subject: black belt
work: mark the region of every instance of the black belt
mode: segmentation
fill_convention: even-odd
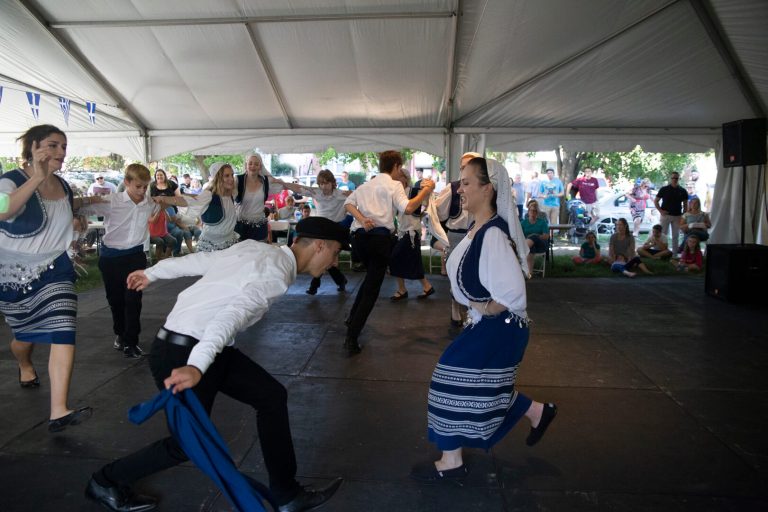
[[[181,334],[168,330],[164,328],[160,328],[156,335],[156,338],[172,344],[184,347],[193,347],[199,340],[191,336]]]

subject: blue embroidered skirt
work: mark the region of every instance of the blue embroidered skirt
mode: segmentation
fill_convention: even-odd
[[[469,447],[489,449],[504,437],[530,407],[531,399],[517,392],[514,388],[518,368],[528,342],[529,330],[525,324],[521,325],[513,316],[509,324],[504,321],[509,314],[505,313],[494,317],[485,317],[475,325],[466,328],[447,348],[441,357],[433,373],[428,398],[428,434],[431,441],[435,442],[440,450],[452,450],[461,447]]]
[[[12,331],[16,340],[27,342],[63,344],[74,344],[76,335],[77,296],[74,290],[75,271],[66,251],[54,261],[51,268],[42,273],[39,278],[33,281],[23,289],[4,288],[0,283],[0,309]]]

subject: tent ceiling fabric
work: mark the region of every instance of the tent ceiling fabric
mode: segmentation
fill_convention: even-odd
[[[577,3],[567,0],[237,0],[102,0],[6,0],[0,6],[0,85],[5,88],[0,106],[1,151],[7,151],[10,140],[37,122],[51,122],[67,130],[72,150],[120,152],[136,159],[158,159],[180,152],[241,152],[256,146],[269,151],[318,151],[329,145],[347,151],[405,146],[443,155],[446,135],[464,130],[486,131],[488,147],[498,150],[539,150],[560,144],[577,149],[614,149],[642,145],[676,152],[712,148],[722,122],[763,115],[768,96],[768,3],[763,0],[591,0]],[[758,112],[700,18],[701,5],[713,13],[731,52],[755,92]],[[33,120],[24,91],[41,92],[40,121]],[[73,99],[69,126],[65,128],[58,103],[58,95]],[[89,123],[84,101],[97,102],[97,123]]]

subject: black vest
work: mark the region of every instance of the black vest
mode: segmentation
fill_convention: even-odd
[[[29,198],[20,214],[12,222],[0,221],[0,232],[12,238],[26,238],[34,236],[43,230],[47,222],[48,217],[42,199],[37,190]],[[19,188],[28,180],[27,176],[19,169],[15,169],[2,175],[0,179],[10,179]],[[73,208],[73,193],[70,187],[66,181],[58,175],[54,175],[59,180],[67,195],[71,208]]]
[[[245,193],[245,186],[247,174],[241,174],[237,176],[237,194],[235,198],[235,204],[240,204],[241,203]],[[264,194],[264,200],[266,203],[269,193],[269,179],[265,176],[259,175],[262,182],[262,187]]]

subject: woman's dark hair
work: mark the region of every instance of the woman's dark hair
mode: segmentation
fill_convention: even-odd
[[[478,169],[477,176],[481,185],[486,185],[491,183],[489,176],[486,158],[476,157],[470,160],[466,165],[468,166],[472,165]],[[491,201],[491,208],[495,213],[497,210],[497,193],[495,189]]]
[[[630,233],[628,223],[626,219],[622,217],[617,220],[617,226],[621,223],[624,225],[625,229],[625,236],[630,236]]]
[[[39,142],[53,134],[61,134],[66,140],[66,134],[61,130],[55,126],[46,124],[47,125],[38,125],[30,128],[16,140],[22,142],[22,159],[28,163],[32,163],[32,149],[34,142]]]

